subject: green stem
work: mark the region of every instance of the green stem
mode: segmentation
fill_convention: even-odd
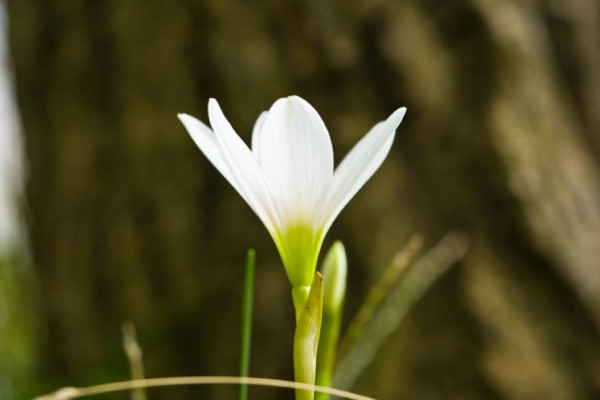
[[[298,324],[300,318],[304,309],[307,300],[312,286],[301,286],[292,289],[292,297],[295,309],[296,323]]]
[[[297,324],[294,339],[294,369],[296,382],[314,384],[316,371],[316,361],[322,317],[323,295],[323,277],[317,272],[315,276],[308,295],[302,307],[299,302],[301,298],[299,293],[305,293],[305,290],[299,290],[295,292],[294,301],[296,308],[296,313],[300,315],[297,319]],[[296,400],[314,400],[314,390],[296,389]]]
[[[252,321],[253,290],[254,282],[255,260],[255,253],[253,249],[249,249],[247,253],[243,288],[242,303],[241,335],[240,356],[240,377],[247,377],[249,373],[250,350]],[[239,400],[246,400],[248,396],[248,386],[243,384],[239,390]]]

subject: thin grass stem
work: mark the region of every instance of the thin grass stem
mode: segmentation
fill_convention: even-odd
[[[128,322],[123,325],[122,329],[123,335],[123,347],[129,363],[131,379],[136,380],[145,379],[142,349],[137,340],[137,334],[134,325],[130,322]],[[144,388],[137,388],[132,390],[131,397],[132,400],[147,400],[147,396]]]
[[[240,355],[240,376],[246,378],[249,374],[252,322],[253,300],[254,277],[255,271],[255,251],[249,248],[246,258],[244,278],[242,298],[241,332]],[[239,387],[239,400],[247,400],[248,396],[248,386],[242,383]]]
[[[191,376],[189,377],[178,377],[156,378],[115,382],[79,388],[73,387],[65,387],[53,393],[38,397],[32,400],[68,400],[97,395],[140,388],[148,388],[193,385],[247,385],[280,388],[310,390],[310,391],[323,392],[346,399],[353,400],[376,400],[373,398],[337,389],[330,388],[303,383],[282,380],[263,378],[224,376]]]

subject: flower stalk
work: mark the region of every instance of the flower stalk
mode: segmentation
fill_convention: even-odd
[[[298,324],[303,312],[308,298],[311,290],[311,286],[300,286],[292,289],[292,298],[295,310],[296,319],[296,323]]]
[[[322,318],[323,296],[323,278],[319,272],[316,272],[307,298],[297,323],[294,339],[294,362],[295,382],[306,383],[313,385],[315,381],[317,356],[320,332]],[[296,400],[314,400],[314,390],[296,389]]]

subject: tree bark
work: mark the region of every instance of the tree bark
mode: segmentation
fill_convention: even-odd
[[[590,399],[600,396],[600,114],[600,6],[591,0],[531,2],[481,0],[344,2],[326,1],[279,2],[128,0],[8,0],[11,40],[29,167],[30,232],[39,299],[39,383],[37,390],[126,378],[127,366],[119,346],[121,322],[134,321],[144,352],[148,376],[236,374],[239,306],[244,252],[249,246],[257,249],[256,309],[251,375],[290,379],[293,312],[285,275],[272,241],[252,212],[201,155],[175,117],[183,111],[205,120],[207,98],[216,97],[236,130],[247,140],[255,118],[277,98],[298,93],[318,109],[331,132],[337,161],[374,124],[400,106],[409,107],[388,161],[340,216],[327,240],[342,239],[349,253],[348,320],[395,251],[415,232],[422,233],[431,245],[451,229],[466,232],[472,244],[470,254],[431,289],[357,384],[356,391],[379,398],[452,399]],[[197,398],[200,389],[182,389],[166,394],[169,399]],[[261,398],[289,398],[290,394],[266,389]],[[201,390],[217,398],[227,392],[221,388]]]

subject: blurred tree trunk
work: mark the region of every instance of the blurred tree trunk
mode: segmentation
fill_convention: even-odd
[[[422,232],[431,244],[449,230],[461,229],[471,237],[472,248],[465,260],[437,283],[357,385],[357,391],[382,398],[449,399],[593,399],[600,395],[600,5],[592,0],[529,2],[484,0],[343,2],[310,0],[286,3],[275,1],[8,0],[12,48],[30,169],[28,191],[31,236],[39,296],[39,353],[41,385],[32,390],[126,378],[126,364],[119,345],[120,323],[131,319],[139,329],[149,376],[236,373],[239,298],[243,255],[247,246],[257,247],[259,264],[252,375],[290,378],[292,309],[285,277],[273,245],[256,217],[201,155],[175,118],[177,112],[189,112],[206,121],[206,99],[217,97],[233,125],[247,140],[255,117],[278,97],[299,93],[318,109],[332,133],[337,160],[375,123],[403,104],[409,108],[389,161],[341,216],[329,237],[345,241],[351,260],[348,317],[356,310],[368,286],[411,233]],[[175,400],[195,392],[182,389],[167,396]]]

